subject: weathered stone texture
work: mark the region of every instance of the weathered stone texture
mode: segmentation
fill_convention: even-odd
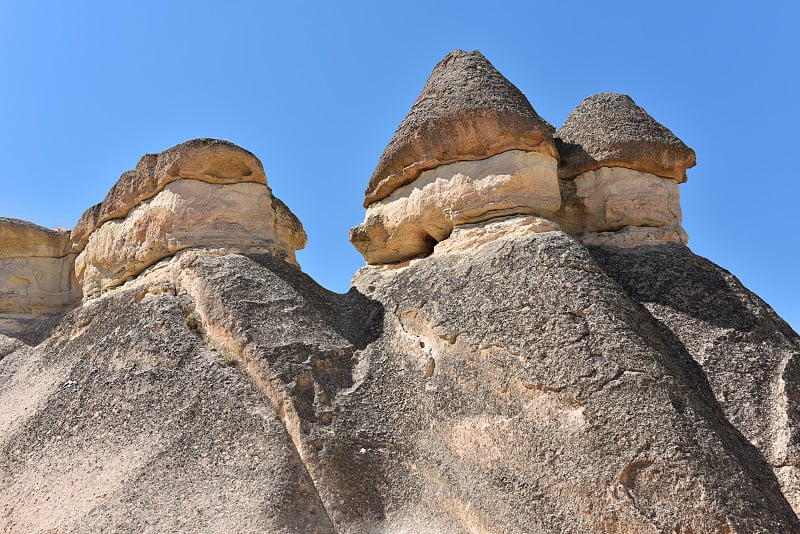
[[[40,339],[39,335],[25,336],[25,330],[37,330],[52,318],[63,313],[81,300],[75,283],[72,261],[75,256],[67,254],[69,247],[69,232],[52,230],[27,222],[14,219],[0,218],[0,333],[22,337],[28,341]]]
[[[695,166],[695,153],[669,130],[654,119],[627,95],[611,93],[601,93],[587,98],[572,111],[561,128],[555,133],[555,140],[561,159],[558,177],[566,179],[572,178],[588,171],[608,166],[634,169],[682,182],[686,181],[686,169]]]
[[[481,160],[508,150],[536,151],[558,158],[552,137],[554,129],[536,113],[522,92],[498,72],[490,62],[477,51],[467,53],[456,49],[437,64],[409,113],[400,125],[381,157],[366,189],[364,207],[384,199],[396,189],[416,179],[423,171],[458,161]]]
[[[480,161],[463,161],[440,166],[423,172],[416,180],[397,189],[384,199],[369,206],[363,223],[351,230],[350,240],[370,264],[391,263],[399,262],[431,253],[435,244],[448,238],[455,227],[513,214],[524,214],[552,217],[560,207],[561,202],[556,170],[557,160],[541,153],[510,150]]]
[[[294,252],[306,243],[297,241],[298,234],[276,224],[270,191],[264,184],[248,183],[222,185],[193,180],[179,180],[168,185],[155,197],[137,206],[123,219],[108,221],[93,232],[83,251],[76,257],[75,270],[85,298],[96,296],[100,292],[119,285],[159,261],[187,248],[199,247],[237,252],[272,253],[283,257],[291,263],[295,262]]]
[[[87,210],[72,230],[71,237],[76,251],[82,250],[94,230],[107,221],[125,217],[131,209],[154,196],[172,182],[181,179],[192,179],[217,184],[248,183],[267,184],[262,164],[252,153],[227,141],[215,139],[194,139],[178,145],[158,154],[148,154],[142,157],[134,170],[125,172],[109,192],[103,202]]]
[[[0,259],[38,257],[49,258],[65,256],[68,252],[69,232],[52,230],[22,220],[0,217]]]
[[[558,231],[487,242],[470,250],[442,251],[403,267],[365,267],[354,277],[356,288],[385,306],[384,333],[358,357],[365,369],[359,387],[341,401],[343,418],[333,419],[336,438],[356,432],[364,446],[352,445],[351,455],[363,454],[360,472],[379,471],[380,507],[372,507],[373,529],[399,530],[409,524],[423,532],[495,531],[500,532],[748,532],[797,531],[800,527],[767,461],[722,411],[713,385],[682,342],[609,276],[580,243]]]
[[[726,417],[758,450],[777,475],[785,495],[796,511],[800,513],[800,420],[798,406],[800,395],[800,338],[767,304],[746,289],[733,275],[709,261],[691,253],[688,248],[676,245],[622,249],[591,246],[591,251],[604,270],[683,344],[696,362],[701,366]]]

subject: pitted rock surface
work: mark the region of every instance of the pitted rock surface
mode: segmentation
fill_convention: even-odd
[[[686,182],[686,169],[694,166],[696,161],[694,151],[688,147],[668,129],[653,118],[627,95],[611,93],[601,93],[587,98],[572,111],[561,128],[555,133],[556,143],[561,159],[559,178],[569,179],[591,170],[606,166],[617,166],[631,168],[682,182]]]
[[[422,171],[457,161],[483,159],[511,149],[541,152],[557,158],[552,136],[554,128],[536,113],[522,92],[510,82],[478,51],[466,52],[456,49],[437,64],[409,113],[400,125],[381,157],[367,187],[364,203],[365,207],[388,196],[394,190],[414,180]]]

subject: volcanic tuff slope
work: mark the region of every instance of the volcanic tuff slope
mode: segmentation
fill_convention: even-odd
[[[799,336],[766,305],[725,270],[690,252],[681,226],[677,187],[695,154],[624,95],[593,96],[616,110],[601,117],[576,111],[568,121],[580,131],[596,119],[609,124],[611,134],[573,135],[565,124],[556,140],[522,94],[479,54],[456,51],[440,63],[378,165],[402,177],[382,199],[368,201],[366,218],[350,235],[367,260],[345,295],[330,293],[300,271],[293,252],[306,243],[301,224],[271,192],[256,156],[227,142],[200,139],[142,159],[68,235],[0,218],[0,528],[7,531],[424,532],[800,532]],[[649,125],[681,158],[665,158],[632,123]],[[630,133],[626,148],[604,158],[619,137],[614,131]],[[423,107],[434,125],[416,119]],[[490,131],[490,139],[460,134]],[[660,169],[639,163],[658,160]]]

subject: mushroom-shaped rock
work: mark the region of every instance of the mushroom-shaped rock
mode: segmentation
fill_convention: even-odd
[[[601,93],[587,98],[572,111],[561,128],[556,132],[555,141],[560,154],[559,178],[569,179],[588,171],[604,167],[623,167],[641,171],[682,182],[686,181],[686,169],[694,166],[696,161],[694,151],[688,147],[668,129],[654,119],[627,95],[612,93]]]
[[[560,195],[557,176],[558,157],[552,137],[553,128],[538,115],[522,93],[504,77],[477,51],[468,53],[458,50],[449,54],[435,67],[422,92],[385,150],[371,179],[365,195],[366,220],[351,230],[350,240],[370,264],[397,263],[432,252],[434,245],[448,237],[455,227],[513,215],[553,216],[560,207]]]
[[[159,154],[144,156],[134,170],[124,173],[103,202],[87,210],[72,233],[73,246],[78,255],[75,262],[76,277],[86,299],[118,285],[159,261],[185,249],[208,248],[224,252],[269,253],[279,256],[296,266],[295,251],[305,247],[306,237],[299,221],[284,204],[274,197],[267,183],[261,162],[251,153],[229,142],[212,139],[197,139],[176,146]]]
[[[32,342],[38,341],[31,330],[37,330],[38,323],[63,313],[80,299],[75,287],[72,260],[74,256],[68,255],[69,243],[69,232],[52,230],[21,220],[0,217],[0,332]]]
[[[695,165],[695,152],[640,107],[626,94],[602,93],[587,98],[572,112],[556,135],[555,141],[560,153],[559,177],[562,181],[563,206],[556,219],[563,229],[580,237],[585,243],[631,247],[668,241],[686,243],[688,238],[682,228],[678,184],[686,180],[686,169]]]
[[[147,154],[142,157],[134,170],[124,172],[102,202],[86,211],[72,231],[71,238],[76,248],[82,249],[93,231],[107,221],[125,217],[132,208],[156,195],[170,183],[182,179],[192,179],[214,184],[253,183],[266,185],[267,181],[262,164],[255,155],[231,142],[217,139],[202,138],[184,142],[158,154]]]
[[[537,114],[521,91],[510,82],[478,51],[468,52],[456,49],[437,64],[412,108],[400,125],[385,150],[371,178],[365,194],[364,207],[385,198],[396,189],[414,180],[425,170],[458,161],[479,160],[513,149],[538,152],[557,157],[552,138],[554,128]]]

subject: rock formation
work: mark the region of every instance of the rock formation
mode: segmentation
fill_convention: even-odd
[[[299,222],[290,211],[281,206],[273,209],[273,199],[260,161],[251,153],[226,141],[199,138],[174,147],[157,155],[145,155],[134,170],[124,173],[102,203],[87,210],[70,235],[77,255],[75,263],[76,276],[85,298],[93,297],[103,290],[117,286],[155,263],[184,249],[202,247],[231,252],[273,253],[295,264],[295,251],[305,246],[306,237]]]
[[[566,231],[587,243],[605,243],[626,247],[670,241],[686,244],[688,239],[681,225],[678,183],[686,181],[686,169],[695,165],[695,154],[668,129],[656,121],[626,95],[603,93],[586,98],[571,114],[556,134],[555,140],[561,156],[559,175],[562,186],[563,208],[556,218]]]
[[[516,89],[478,53],[455,52],[440,63],[384,155],[367,191],[367,219],[350,235],[369,263],[356,273],[349,293],[331,294],[300,271],[292,254],[306,241],[301,227],[287,207],[271,196],[259,161],[250,153],[224,142],[199,139],[142,159],[72,231],[71,236],[4,219],[0,252],[23,266],[31,258],[59,258],[78,273],[70,310],[41,344],[0,328],[0,529],[7,531],[426,532],[799,532],[800,336],[725,270],[690,252],[681,229],[677,185],[695,155],[625,97],[599,94],[577,108],[553,142],[550,130]],[[36,287],[57,280],[44,262]],[[18,300],[32,310],[35,291]],[[604,131],[586,132],[592,120]],[[10,288],[13,272],[0,281]],[[4,288],[0,303],[12,303]]]
[[[61,316],[78,299],[72,264],[74,256],[69,254],[69,232],[51,230],[20,220],[0,218],[0,332],[22,338],[29,342],[42,339],[42,330],[52,325],[53,319]]]
[[[695,165],[695,152],[625,95],[605,93],[589,97],[574,110],[553,138],[552,127],[537,115],[523,94],[498,72],[479,52],[453,52],[437,65],[416,102],[386,148],[365,193],[366,220],[351,230],[350,240],[370,264],[390,264],[428,255],[458,227],[519,214],[543,217],[587,244],[609,244],[625,247],[671,242],[685,243],[689,240],[681,225],[678,183],[686,180],[686,169]]]
[[[351,231],[351,241],[370,264],[397,262],[428,254],[458,226],[515,214],[552,216],[561,206],[557,175],[558,155],[552,138],[553,128],[537,114],[523,94],[505,78],[478,51],[467,53],[459,50],[449,54],[435,67],[422,92],[383,153],[365,194],[366,220]]]

